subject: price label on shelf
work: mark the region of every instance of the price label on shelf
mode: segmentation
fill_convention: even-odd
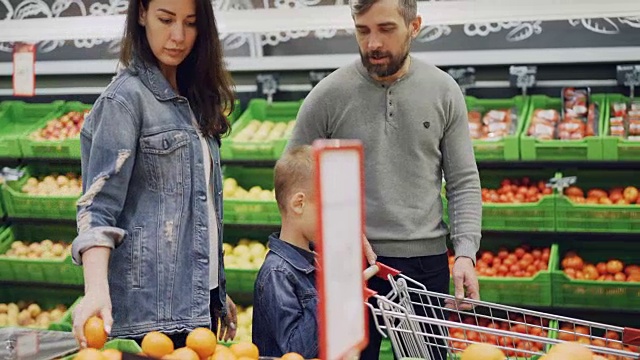
[[[624,86],[640,86],[640,64],[638,65],[621,65],[617,66],[617,80],[619,85]]]
[[[24,170],[20,170],[12,168],[6,167],[5,167],[0,171],[0,175],[7,181],[16,181],[20,179],[24,174]]]
[[[466,93],[466,89],[471,87],[475,85],[475,78],[476,72],[475,68],[471,67],[464,68],[452,68],[448,70],[448,74],[456,81],[464,93]]]
[[[551,188],[556,189],[561,192],[566,188],[570,186],[575,184],[577,180],[577,176],[569,176],[571,177],[554,178],[550,179],[549,183],[546,186]]]
[[[524,95],[526,95],[527,89],[535,86],[536,80],[537,70],[537,66],[511,66],[509,70],[510,76],[510,86],[515,87],[522,89]]]
[[[13,51],[13,90],[14,96],[35,96],[35,46],[31,44],[15,43]]]

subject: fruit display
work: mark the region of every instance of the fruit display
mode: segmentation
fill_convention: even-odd
[[[237,306],[237,327],[236,336],[234,342],[252,342],[252,333],[253,311],[253,306],[249,306],[245,307],[241,306]]]
[[[609,135],[624,138],[629,140],[640,141],[640,102],[633,102],[629,104],[625,102],[615,102],[611,104],[611,114],[609,126]]]
[[[590,345],[605,348],[628,351],[636,353],[640,352],[640,348],[637,346],[626,346],[621,343],[622,334],[614,331],[608,330],[600,334],[592,334],[588,328],[589,327],[565,323],[561,323],[558,333],[558,339],[570,343],[577,343],[585,345]],[[611,355],[599,354],[606,359],[621,359],[623,358]],[[553,353],[553,347],[548,353]]]
[[[68,308],[64,305],[60,304],[52,308],[45,310],[35,302],[21,301],[17,303],[0,303],[0,327],[16,327],[14,326],[42,329],[47,329],[51,323],[55,322],[61,319]]]
[[[546,181],[542,180],[538,180],[534,181],[527,177],[519,179],[504,179],[501,183],[499,189],[488,189],[483,187],[481,191],[483,203],[527,203],[538,202],[545,195],[549,195],[553,193],[553,190],[546,185]]]
[[[249,200],[268,201],[275,201],[275,190],[270,190],[264,189],[259,186],[254,186],[247,190],[240,186],[236,180],[232,178],[226,178],[223,183],[223,195],[225,199]]]
[[[79,175],[72,173],[63,174],[54,174],[38,177],[30,177],[24,185],[22,186],[21,191],[29,195],[40,196],[80,196],[82,192],[82,180]]]
[[[494,141],[502,140],[506,136],[515,134],[517,130],[518,119],[516,109],[499,109],[491,110],[483,114],[481,109],[472,109],[468,114],[469,128],[472,139]]]
[[[508,331],[513,333],[513,336],[506,337],[497,336],[481,330],[475,331],[466,331],[461,328],[454,327],[450,329],[450,337],[463,341],[450,341],[449,345],[454,353],[464,352],[470,345],[465,340],[475,343],[500,344],[506,356],[513,357],[528,357],[527,353],[522,351],[541,352],[544,348],[544,343],[522,340],[520,335],[524,334],[547,338],[549,323],[545,320],[538,318],[530,317],[526,318],[521,315],[510,314],[509,320],[491,319],[485,317],[463,316],[454,313],[449,316],[449,321],[471,325],[489,329]]]
[[[629,264],[625,265],[622,261],[616,259],[612,259],[594,264],[585,262],[575,251],[570,251],[566,253],[561,262],[561,268],[569,278],[579,280],[612,281],[640,282],[640,266],[635,264]]]
[[[5,253],[0,255],[0,259],[4,258],[17,259],[32,259],[63,260],[70,255],[71,248],[71,244],[59,241],[54,241],[47,239],[42,241],[29,243],[21,241],[14,241],[11,245],[10,249]]]
[[[478,258],[476,264],[476,271],[479,276],[494,277],[532,277],[540,271],[549,269],[550,247],[538,248],[532,248],[526,245],[522,246],[517,248],[513,252],[509,252],[506,248],[502,248],[496,253],[489,251],[483,251]],[[451,271],[455,260],[455,256],[449,255],[449,266]]]
[[[225,268],[232,269],[259,269],[264,261],[267,251],[266,246],[256,240],[240,239],[236,247],[227,243],[223,243],[224,261]]]
[[[233,138],[234,141],[243,142],[263,142],[288,138],[293,130],[295,124],[295,120],[291,120],[286,122],[276,122],[268,120],[263,121],[257,120],[251,120],[248,124],[237,133]]]
[[[565,140],[579,140],[589,137],[596,136],[598,133],[599,109],[596,103],[589,103],[590,93],[589,89],[565,88],[562,93],[562,101],[563,105],[560,112],[554,109],[535,109],[532,114],[531,122],[526,134],[539,140],[550,140],[554,139]]]
[[[613,187],[607,191],[603,189],[596,188],[588,190],[585,197],[585,191],[577,186],[571,186],[564,190],[564,193],[572,202],[580,204],[621,205],[640,204],[640,194],[638,188],[634,186],[620,187]]]
[[[47,122],[45,127],[34,132],[29,136],[31,140],[40,141],[63,140],[79,137],[80,132],[82,128],[86,114],[89,114],[89,109],[84,111],[71,111],[55,119],[50,120]]]

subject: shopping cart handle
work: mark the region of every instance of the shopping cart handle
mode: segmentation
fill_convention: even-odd
[[[625,344],[629,345],[640,346],[640,329],[630,328],[624,328],[623,332],[622,341]]]
[[[363,300],[367,301],[372,297],[377,294],[377,292],[370,289],[366,287],[364,289],[364,295],[365,299]]]
[[[364,276],[365,280],[368,280],[374,276],[376,276],[383,279],[387,279],[389,275],[396,276],[400,274],[400,271],[385,265],[379,262],[376,262],[375,265],[371,265],[371,266],[364,270]]]

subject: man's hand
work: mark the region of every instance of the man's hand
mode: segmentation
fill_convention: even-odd
[[[452,271],[453,280],[454,282],[456,303],[448,301],[446,307],[451,309],[468,310],[473,309],[473,305],[464,302],[465,294],[465,289],[468,297],[473,300],[480,300],[479,289],[479,285],[475,268],[472,259],[465,257],[458,257],[455,262]]]
[[[226,305],[227,309],[225,318],[218,318],[220,326],[220,329],[218,335],[218,339],[221,341],[230,341],[234,339],[236,335],[237,323],[237,309],[235,304],[227,294],[226,301]]]
[[[375,264],[377,259],[377,255],[374,252],[365,234],[362,234],[363,245],[366,258],[369,265],[373,265]]]

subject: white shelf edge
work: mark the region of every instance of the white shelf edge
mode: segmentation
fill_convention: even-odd
[[[474,66],[497,65],[536,64],[590,63],[613,62],[617,63],[634,62],[639,61],[640,46],[632,47],[584,48],[532,49],[487,50],[453,51],[411,52],[413,56],[438,66]],[[226,57],[228,69],[233,72],[264,71],[295,71],[335,69],[358,59],[358,54],[331,54],[327,55],[303,55],[281,56],[251,57]],[[78,60],[56,61],[36,61],[36,75],[67,75],[114,74],[117,64],[117,60]],[[12,76],[12,62],[0,62],[0,76]]]

